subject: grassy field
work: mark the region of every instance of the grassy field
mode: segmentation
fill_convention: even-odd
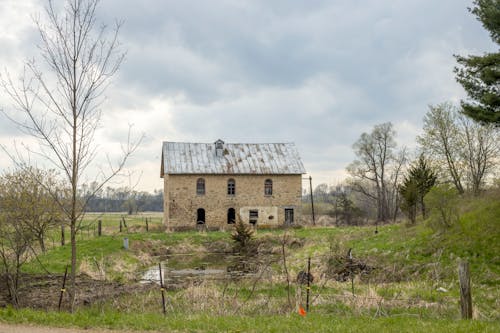
[[[495,196],[486,200],[462,199],[460,221],[447,230],[434,230],[421,221],[415,227],[402,224],[379,226],[376,234],[374,227],[324,227],[277,230],[260,229],[256,232],[252,250],[259,254],[244,257],[244,261],[232,254],[233,244],[229,232],[163,232],[160,215],[151,215],[149,233],[145,229],[145,216],[125,216],[127,225],[119,232],[120,214],[90,215],[84,223],[90,227],[79,235],[79,271],[95,281],[95,289],[103,292],[77,308],[76,313],[60,312],[34,305],[20,310],[0,307],[0,321],[60,326],[101,327],[120,329],[186,331],[267,331],[274,332],[293,331],[428,332],[500,332],[500,200]],[[26,273],[40,275],[50,272],[59,279],[70,259],[69,245],[59,246],[55,240],[53,247],[46,253],[24,267]],[[464,259],[470,262],[475,321],[469,322],[460,320],[457,263]],[[171,282],[167,287],[167,317],[162,316],[159,287],[139,284],[142,273],[162,261]],[[174,272],[185,269],[204,270],[242,266],[250,273],[247,277],[194,277],[174,279]],[[335,278],[331,272],[351,248],[355,260],[371,268],[344,281]],[[306,289],[296,282],[297,273],[306,269],[309,256],[314,279],[310,292],[311,308],[305,319],[297,314],[297,306],[305,306]],[[103,237],[97,237],[93,230],[93,223],[99,219],[103,222]],[[129,250],[122,248],[125,236],[129,241]],[[124,290],[109,296],[108,290]]]
[[[175,332],[336,332],[408,332],[446,333],[498,332],[500,328],[500,322],[468,321],[444,319],[438,320],[425,319],[409,316],[399,316],[375,318],[364,316],[341,316],[312,313],[304,317],[294,314],[279,316],[215,316],[208,314],[200,315],[164,316],[152,313],[136,314],[125,314],[110,310],[103,314],[98,311],[87,310],[79,311],[73,314],[52,312],[43,312],[26,309],[17,311],[10,309],[0,309],[0,318],[6,323],[24,323],[62,327],[78,327],[85,328],[96,327],[120,330],[149,330]]]

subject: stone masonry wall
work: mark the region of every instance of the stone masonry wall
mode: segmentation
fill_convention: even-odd
[[[285,209],[293,209],[294,221],[299,221],[301,212],[301,175],[164,175],[164,222],[168,228],[196,228],[197,212],[199,208],[205,209],[205,225],[209,228],[223,228],[227,226],[228,210],[232,207],[236,212],[236,220],[241,219],[244,223],[249,223],[249,210],[258,211],[257,225],[283,225],[285,221]],[[197,178],[203,178],[205,182],[205,195],[197,195],[196,190]],[[264,183],[266,179],[271,179],[273,183],[273,194],[269,196],[264,194]],[[227,183],[229,179],[235,179],[235,195],[227,195]]]

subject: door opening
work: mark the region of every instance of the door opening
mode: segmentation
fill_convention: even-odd
[[[196,223],[199,224],[205,224],[205,210],[203,208],[199,208],[197,211],[197,218]]]
[[[235,208],[229,208],[227,214],[227,224],[234,224],[236,220]]]

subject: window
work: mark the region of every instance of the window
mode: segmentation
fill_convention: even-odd
[[[289,225],[294,223],[294,210],[290,208],[286,209],[285,210],[285,224]]]
[[[229,179],[227,183],[227,194],[230,195],[235,195],[235,180],[233,179]]]
[[[255,225],[257,223],[258,217],[258,210],[250,210],[249,213],[249,223]]]
[[[265,182],[264,187],[264,191],[266,196],[269,196],[273,194],[273,184],[271,179],[266,179]]]
[[[205,180],[203,178],[199,178],[196,183],[196,194],[199,195],[204,195],[205,193]]]

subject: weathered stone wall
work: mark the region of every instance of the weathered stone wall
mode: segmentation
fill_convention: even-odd
[[[295,223],[300,220],[301,212],[301,175],[164,175],[164,222],[168,228],[192,227],[196,228],[197,212],[199,208],[205,209],[205,219],[207,228],[224,228],[228,221],[228,209],[233,208],[236,212],[236,219],[241,219],[244,223],[249,223],[249,210],[258,210],[257,225],[281,225],[285,223],[285,209],[293,209]],[[205,182],[205,195],[197,195],[196,190],[197,178],[203,178]],[[265,179],[271,179],[273,183],[273,195],[265,195],[264,188]],[[227,183],[230,178],[236,181],[235,195],[227,195]]]

